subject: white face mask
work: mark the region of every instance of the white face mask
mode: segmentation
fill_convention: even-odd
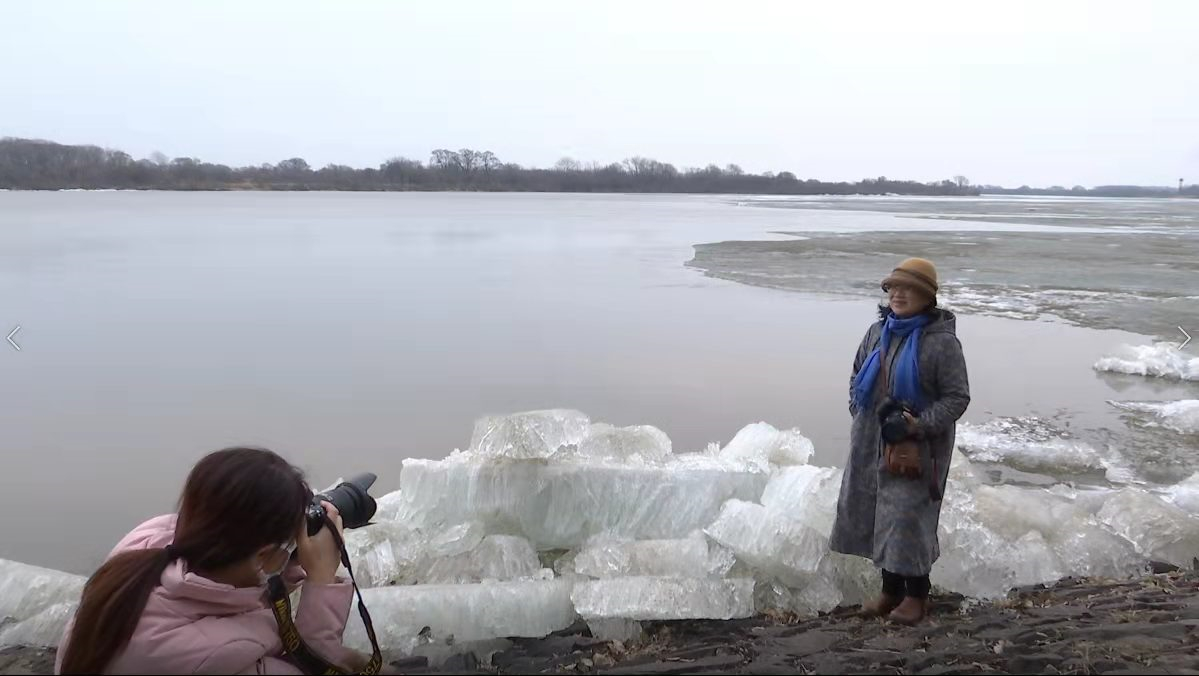
[[[282,573],[286,568],[293,552],[297,547],[297,542],[294,540],[285,545],[281,545],[281,549],[287,554],[283,558],[283,562],[277,570],[269,572],[261,568],[258,574],[260,584],[264,585],[273,577]]]

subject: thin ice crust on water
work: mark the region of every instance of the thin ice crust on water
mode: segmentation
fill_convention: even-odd
[[[1150,416],[1151,424],[1161,426],[1181,434],[1194,435],[1199,435],[1199,400],[1192,399],[1174,401],[1152,402],[1131,402],[1109,401],[1112,406],[1125,411],[1143,414]]]
[[[640,576],[577,582],[571,596],[578,614],[586,619],[667,620],[690,619],[730,619],[752,616],[755,610],[753,601],[754,583],[753,578],[716,579]]]

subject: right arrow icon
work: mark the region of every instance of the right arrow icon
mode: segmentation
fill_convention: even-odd
[[[1186,338],[1178,347],[1179,351],[1183,349],[1188,345],[1192,338],[1180,325],[1178,329]]]

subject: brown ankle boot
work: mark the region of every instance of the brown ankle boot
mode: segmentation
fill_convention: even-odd
[[[872,601],[863,604],[861,614],[864,617],[885,617],[901,604],[902,598],[883,593]]]
[[[907,625],[914,625],[922,621],[927,614],[928,606],[928,602],[927,598],[918,598],[910,596],[905,596],[901,603],[891,611],[887,617],[891,621]]]

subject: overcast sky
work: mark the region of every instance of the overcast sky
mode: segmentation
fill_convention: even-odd
[[[103,145],[143,157],[154,151],[242,166],[300,156],[317,166],[332,162],[369,167],[397,154],[425,160],[434,147],[492,149],[503,161],[545,166],[564,156],[605,163],[640,154],[684,167],[735,162],[752,171],[792,171],[802,178],[849,179],[878,176],[931,180],[962,173],[975,182],[1020,185],[1199,182],[1199,2],[895,2],[569,1],[226,2],[10,0],[0,5],[0,135]]]

